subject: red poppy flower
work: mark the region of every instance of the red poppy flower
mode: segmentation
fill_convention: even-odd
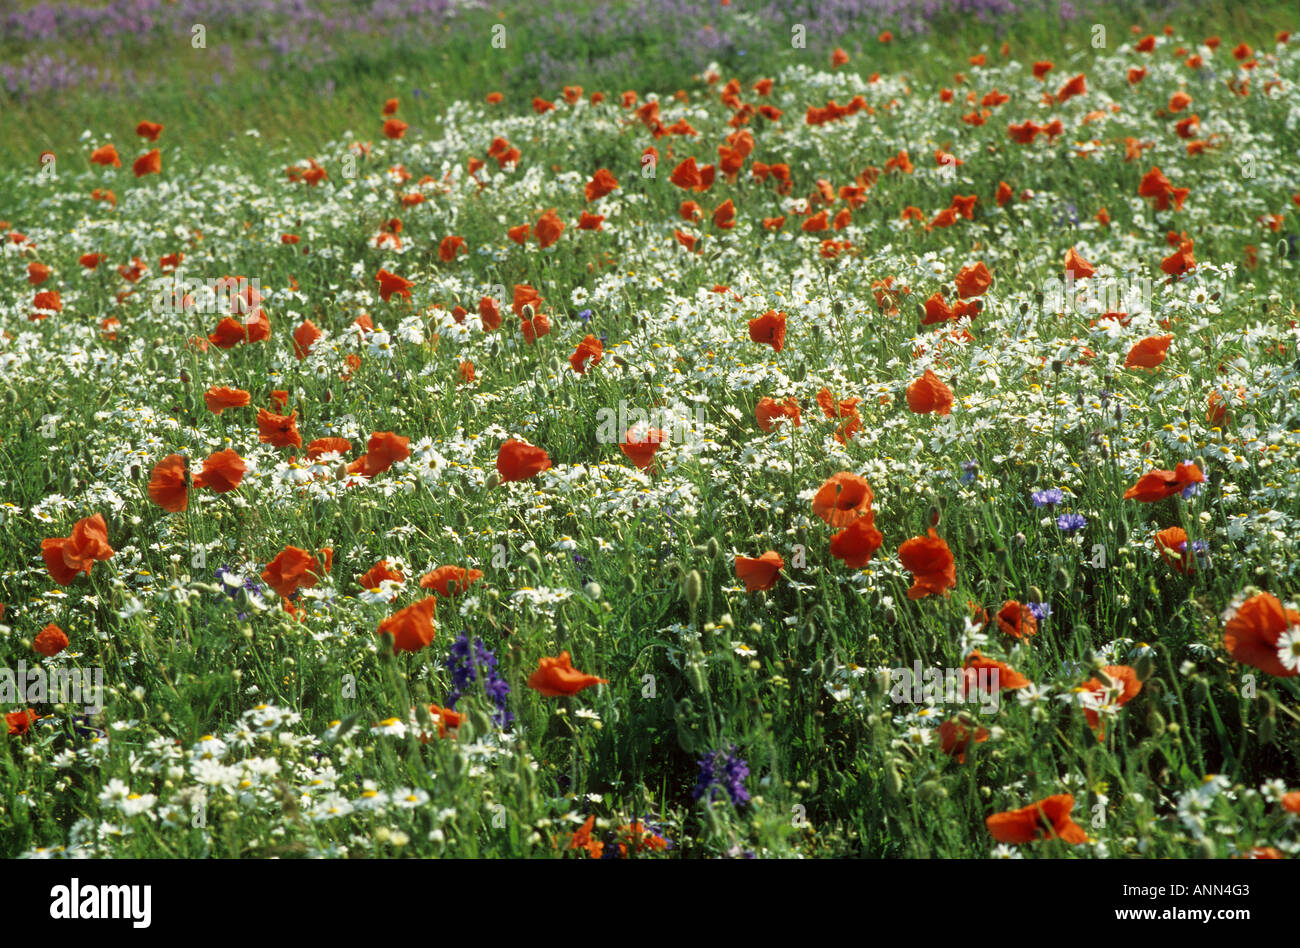
[[[33,649],[40,654],[49,657],[53,657],[69,646],[69,639],[66,633],[54,623],[48,623],[35,637],[33,641]]]
[[[973,265],[964,266],[958,273],[954,281],[962,299],[972,298],[984,294],[992,283],[992,277],[984,263],[980,261]]]
[[[225,493],[237,488],[247,470],[246,463],[234,449],[226,449],[210,455],[204,462],[201,473],[193,477],[193,487],[198,488],[209,488],[218,493]]]
[[[1110,681],[1110,686],[1103,685],[1097,678],[1092,678],[1080,685],[1077,691],[1093,695],[1090,702],[1105,707],[1121,707],[1127,703],[1141,691],[1142,687],[1135,670],[1128,666],[1108,666],[1103,666],[1103,672]],[[1100,741],[1104,738],[1104,729],[1101,725],[1099,711],[1091,707],[1085,707],[1084,711],[1087,722]]]
[[[975,650],[967,658],[963,666],[963,698],[972,690],[991,693],[995,684],[998,691],[1023,688],[1031,684],[1030,680],[1007,664],[988,657]]]
[[[136,127],[135,132],[138,136],[146,138],[152,142],[156,142],[164,128],[162,124],[146,121],[141,121]]]
[[[384,269],[380,269],[376,275],[375,280],[380,283],[380,295],[383,301],[388,302],[393,294],[397,294],[407,299],[411,298],[410,288],[415,284]]]
[[[1290,629],[1300,624],[1300,612],[1284,608],[1281,602],[1269,593],[1259,593],[1244,601],[1225,625],[1224,646],[1236,661],[1252,666],[1277,677],[1293,677],[1300,673],[1283,665],[1279,657],[1277,644],[1281,636]]]
[[[305,550],[294,546],[286,546],[266,567],[260,577],[282,597],[289,598],[301,587],[310,588],[316,585],[324,572],[318,560]]]
[[[561,697],[573,695],[588,687],[608,682],[607,680],[590,675],[573,668],[568,650],[563,652],[557,657],[541,657],[537,668],[526,682],[532,688],[547,697]]]
[[[1075,802],[1073,796],[1068,794],[1059,794],[1044,799],[1017,810],[996,813],[986,818],[986,825],[995,840],[1002,843],[1021,844],[1041,839],[1060,839],[1071,844],[1079,844],[1087,841],[1086,833],[1069,818]]]
[[[433,589],[440,595],[448,598],[467,591],[472,584],[482,579],[484,574],[476,569],[469,569],[453,565],[442,565],[420,578],[420,587],[428,589]]]
[[[840,532],[832,536],[829,547],[832,556],[843,561],[846,567],[853,569],[859,569],[865,566],[883,543],[883,536],[874,526],[875,511],[869,508],[863,515],[859,516]]]
[[[584,192],[588,202],[601,198],[619,188],[619,182],[608,169],[601,168],[594,174],[592,179],[584,186]]]
[[[918,599],[933,594],[948,595],[947,589],[956,588],[955,563],[947,542],[938,537],[935,529],[931,526],[926,537],[914,537],[900,545],[898,552],[903,567],[913,574],[913,584],[908,593],[909,599]]]
[[[109,560],[115,552],[108,542],[106,524],[102,515],[98,513],[77,522],[70,536],[65,538],[47,538],[42,541],[42,554],[52,578],[61,585],[69,585],[81,571],[89,575],[95,561]]]
[[[1033,637],[1037,632],[1037,619],[1027,606],[1013,600],[1009,600],[1004,604],[995,617],[998,628],[1005,633],[1017,639]]]
[[[268,443],[276,447],[302,447],[302,440],[297,428],[296,409],[288,416],[274,414],[265,409],[259,409],[257,419],[259,430],[259,442]]]
[[[588,334],[578,345],[569,360],[574,372],[579,375],[586,374],[588,360],[593,367],[603,360],[603,346],[600,340],[593,335]]]
[[[155,465],[148,488],[150,499],[165,510],[171,512],[185,511],[188,506],[187,464],[185,458],[179,454],[169,454]]]
[[[157,174],[161,172],[161,157],[160,150],[154,149],[135,160],[133,164],[134,175],[138,178],[148,174]]]
[[[1089,278],[1096,273],[1095,267],[1083,258],[1073,246],[1066,252],[1064,267],[1064,275],[1068,280],[1072,276],[1074,280]]]
[[[759,400],[755,410],[756,420],[760,430],[770,433],[778,427],[785,421],[792,421],[795,427],[801,427],[801,419],[799,406],[797,400],[789,398],[779,402],[771,397],[764,397]]]
[[[951,756],[960,764],[965,764],[965,755],[971,743],[982,743],[988,740],[990,733],[986,728],[978,726],[971,722],[970,726],[955,718],[946,721],[939,726],[938,730],[942,752]]]
[[[1204,482],[1204,475],[1194,463],[1179,463],[1173,471],[1157,469],[1144,475],[1124,493],[1124,499],[1134,499],[1140,502],[1156,502],[1180,493],[1191,485]]]
[[[1148,337],[1135,344],[1130,350],[1126,358],[1125,368],[1154,368],[1158,366],[1165,360],[1168,348],[1173,339],[1172,334],[1158,337]]]
[[[938,378],[931,370],[927,369],[922,377],[909,384],[906,391],[908,406],[912,412],[921,414],[934,412],[944,416],[950,414],[955,399],[951,389]]]
[[[761,316],[748,321],[749,334],[752,341],[771,345],[776,352],[782,351],[784,344],[786,332],[786,314],[773,310],[769,310]]]
[[[348,473],[357,474],[368,479],[389,470],[396,462],[406,460],[410,455],[409,438],[389,432],[373,432],[368,442],[366,452],[359,458],[347,466]]]
[[[394,652],[416,652],[430,644],[435,636],[434,612],[436,604],[436,596],[430,596],[398,611],[380,622],[377,633],[381,635],[387,633],[392,636]]]
[[[737,578],[744,582],[747,592],[751,592],[771,589],[775,585],[777,577],[784,566],[784,561],[778,553],[769,550],[757,558],[735,556],[734,565]]]
[[[502,444],[499,450],[496,467],[503,482],[509,482],[526,480],[551,467],[552,463],[545,450],[517,440],[511,439]]]
[[[341,437],[327,437],[312,440],[306,447],[307,457],[311,460],[316,460],[328,453],[337,453],[341,455],[347,454],[352,448],[351,442]]]
[[[817,491],[812,502],[813,512],[832,527],[845,527],[870,510],[874,499],[874,493],[866,479],[848,471],[841,471],[830,476]]]
[[[633,462],[638,469],[646,469],[653,464],[655,455],[665,437],[662,430],[655,428],[650,428],[642,432],[632,429],[628,430],[619,446],[621,451]]]
[[[544,249],[554,244],[559,238],[566,226],[557,216],[554,208],[546,211],[536,223],[533,229],[539,243],[540,247]]]
[[[94,150],[91,155],[90,160],[93,163],[106,166],[121,167],[121,162],[120,157],[114,145],[110,143],[102,146]]]
[[[32,709],[26,709],[5,714],[4,719],[7,726],[7,735],[12,736],[21,736],[26,734],[30,728],[31,724],[38,720],[38,716]]]
[[[301,324],[292,333],[294,353],[299,360],[305,359],[310,352],[312,345],[322,337],[322,331],[310,320],[306,320]]]

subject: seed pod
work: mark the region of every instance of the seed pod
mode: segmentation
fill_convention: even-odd
[[[706,554],[710,559],[714,559],[719,555],[720,549],[720,544],[716,537],[711,537],[706,546]]]
[[[902,791],[902,779],[898,772],[896,760],[891,758],[886,764],[884,776],[885,778],[885,788],[888,795],[893,798],[897,798],[901,797]]]
[[[1165,720],[1158,710],[1152,705],[1148,712],[1146,720],[1146,726],[1149,733],[1152,737],[1160,737],[1164,732],[1166,728]]]

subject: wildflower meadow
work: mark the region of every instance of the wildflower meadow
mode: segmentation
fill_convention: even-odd
[[[0,853],[30,859],[456,857],[670,860],[712,858],[1296,859],[1300,854],[1300,19],[1295,3],[773,2],[510,3],[21,0],[0,12]]]

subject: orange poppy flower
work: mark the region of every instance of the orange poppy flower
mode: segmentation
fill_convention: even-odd
[[[942,752],[951,756],[960,764],[964,764],[966,752],[972,742],[981,743],[988,741],[990,733],[985,727],[974,726],[974,731],[959,719],[950,719],[939,726],[938,731]]]
[[[218,493],[225,493],[237,488],[247,470],[245,462],[234,449],[227,449],[212,454],[206,459],[201,472],[193,478],[193,487],[198,488],[209,488]]]
[[[981,683],[985,686],[984,690],[991,691],[995,682],[992,673],[996,671],[996,686],[999,691],[1023,688],[1031,684],[1030,680],[1007,664],[985,656],[976,649],[967,658],[963,666],[963,696],[973,690],[981,690]],[[985,673],[982,677],[981,670]]]
[[[384,104],[381,111],[381,114],[388,116],[395,114],[399,107],[399,100],[396,98],[389,98]]]
[[[310,320],[305,320],[295,330],[292,335],[294,354],[300,360],[305,359],[314,343],[322,337],[322,331]]]
[[[376,589],[382,582],[389,581],[400,583],[405,582],[405,576],[401,571],[390,569],[386,559],[381,559],[368,570],[368,571],[357,578],[358,585],[364,589]]]
[[[687,190],[702,190],[703,180],[695,159],[692,155],[679,164],[670,175],[670,183]]]
[[[564,223],[557,216],[554,208],[546,211],[534,226],[534,232],[538,240],[540,247],[544,249],[554,244],[559,238],[565,228]]]
[[[324,572],[318,560],[305,550],[294,546],[286,546],[266,567],[260,577],[281,596],[288,599],[301,587],[310,588],[316,585]]]
[[[401,139],[404,135],[405,131],[409,128],[408,124],[396,118],[389,118],[383,124],[383,134],[390,139]]]
[[[602,230],[604,215],[596,215],[588,213],[585,210],[580,213],[580,217],[577,225],[580,230],[594,231],[598,231]]]
[[[500,446],[496,465],[496,469],[503,482],[521,481],[530,478],[552,466],[552,462],[544,449],[511,438]]]
[[[102,146],[94,150],[89,158],[92,163],[106,166],[121,167],[121,162],[120,157],[114,145],[110,143]]]
[[[932,526],[925,537],[914,537],[900,545],[898,552],[903,567],[913,574],[913,584],[908,593],[909,599],[918,599],[933,594],[948,595],[947,589],[956,588],[955,563],[947,542],[939,537]]]
[[[812,501],[813,512],[830,526],[845,527],[870,510],[874,499],[874,493],[866,479],[848,471],[841,471],[830,476],[818,490]]]
[[[654,457],[665,437],[663,430],[650,428],[642,432],[632,429],[628,430],[619,446],[621,451],[631,460],[638,469],[647,469],[654,463]]]
[[[455,730],[462,724],[466,716],[448,708],[444,708],[432,703],[428,708],[431,717],[438,723],[439,738],[446,737],[448,729]],[[428,743],[428,737],[421,735],[421,742]]]
[[[1178,245],[1178,250],[1161,261],[1161,270],[1173,277],[1177,277],[1197,267],[1193,252],[1194,241],[1189,240],[1181,240]]]
[[[801,418],[798,402],[792,398],[788,398],[780,402],[770,397],[763,397],[758,402],[755,410],[756,420],[760,430],[769,433],[775,430],[783,422],[787,420],[792,421],[795,427],[801,427]]]
[[[302,440],[297,428],[296,409],[288,416],[274,414],[265,409],[259,409],[257,419],[259,430],[259,442],[268,443],[276,447],[302,447]]]
[[[451,235],[444,238],[439,245],[439,257],[444,262],[450,262],[454,260],[459,251],[468,252],[464,238],[459,236]]]
[[[381,621],[376,633],[380,635],[387,633],[392,636],[394,652],[416,652],[430,644],[435,636],[434,611],[436,604],[436,596],[430,596],[400,610]]]
[[[732,229],[735,225],[735,206],[731,199],[727,199],[724,203],[719,206],[714,212],[712,218],[713,224],[720,229]]]
[[[678,243],[687,249],[688,252],[694,252],[699,239],[692,235],[682,232],[680,229],[674,228],[674,236]]]
[[[148,488],[150,499],[165,510],[171,512],[185,511],[188,506],[188,472],[185,458],[179,454],[170,454],[155,465]]]
[[[1195,484],[1204,482],[1204,475],[1196,465],[1191,463],[1179,463],[1174,470],[1156,469],[1140,477],[1136,483],[1125,491],[1124,499],[1134,499],[1140,502],[1156,502],[1180,493]]]
[[[380,285],[380,296],[383,301],[388,302],[393,294],[397,294],[409,300],[411,296],[410,288],[415,284],[384,269],[380,269],[376,275],[375,279]]]
[[[38,720],[38,716],[32,709],[26,709],[5,714],[4,719],[7,726],[7,735],[12,736],[21,736],[26,734],[30,728],[31,724]]]
[[[965,299],[982,295],[991,285],[992,277],[984,263],[981,261],[973,265],[964,266],[959,272],[954,280],[961,298]]]
[[[368,442],[366,453],[347,466],[348,473],[370,478],[389,470],[396,462],[406,460],[410,455],[409,438],[397,435],[391,431],[377,432],[372,433]]]
[[[1037,632],[1037,619],[1027,606],[1013,600],[1009,600],[1004,604],[995,617],[998,628],[1005,633],[1017,639],[1033,637]]]
[[[352,448],[351,442],[341,437],[326,437],[312,440],[305,448],[309,459],[316,460],[327,453],[335,452],[341,455],[347,454]]]
[[[39,285],[48,280],[52,272],[50,267],[43,263],[33,261],[28,264],[28,282],[32,285]]]
[[[164,128],[162,124],[146,121],[141,121],[136,127],[135,132],[138,136],[146,138],[152,142],[156,142]]]
[[[954,396],[950,388],[939,379],[931,370],[927,369],[922,377],[909,384],[906,391],[908,406],[912,412],[920,414],[936,412],[942,415],[949,415],[954,401]]]
[[[1268,593],[1258,593],[1244,601],[1225,625],[1224,646],[1236,661],[1255,667],[1268,674],[1279,677],[1293,677],[1300,673],[1283,665],[1279,657],[1277,643],[1281,636],[1290,629],[1300,624],[1300,612],[1285,608],[1277,598]]]
[[[1155,368],[1165,361],[1168,348],[1173,338],[1172,334],[1158,337],[1148,337],[1135,344],[1130,350],[1126,358],[1125,368]]]
[[[600,340],[593,335],[588,334],[577,346],[574,352],[569,359],[571,366],[576,374],[583,375],[587,370],[587,361],[593,366],[601,362],[603,357],[603,346]]]
[[[548,317],[543,313],[538,312],[530,319],[521,319],[521,331],[527,344],[533,344],[539,338],[549,333],[551,328]]]
[[[102,515],[98,513],[77,522],[69,537],[44,539],[41,545],[43,557],[52,578],[61,585],[69,585],[79,573],[90,574],[94,562],[109,560],[115,552],[108,542],[106,524]]]
[[[104,254],[96,253],[89,253],[79,256],[79,264],[88,269],[93,270],[97,268],[99,264],[107,258]]]
[[[1057,101],[1063,103],[1076,96],[1086,94],[1086,75],[1081,73],[1068,81],[1057,93]]]
[[[1071,794],[1059,794],[1041,800],[1020,809],[993,814],[986,818],[986,825],[995,840],[1002,843],[1021,844],[1041,839],[1060,839],[1071,844],[1078,844],[1087,842],[1086,833],[1069,818],[1075,802]]]
[[[865,513],[855,519],[841,531],[832,536],[829,547],[832,556],[843,561],[846,567],[853,569],[863,568],[883,543],[883,536],[874,526],[875,510],[867,509]]]
[[[573,695],[588,687],[608,682],[608,680],[589,675],[572,667],[569,651],[563,651],[559,657],[543,657],[539,659],[538,666],[528,680],[527,685],[547,697],[560,697]]]
[[[512,227],[507,229],[507,237],[515,243],[522,245],[526,242],[531,232],[531,225],[527,223]]]
[[[1165,210],[1169,208],[1172,199],[1175,209],[1181,209],[1184,201],[1190,193],[1190,188],[1175,188],[1157,166],[1153,167],[1142,179],[1139,186],[1138,195],[1144,197],[1153,198],[1155,202],[1154,206],[1156,210]]]
[[[831,65],[833,69],[845,64],[849,62],[849,55],[841,48],[838,47],[833,50],[831,57]]]
[[[154,149],[135,160],[133,164],[134,175],[138,178],[148,174],[157,174],[161,172],[161,157],[160,150]]]
[[[1158,531],[1154,537],[1157,551],[1166,562],[1180,573],[1187,573],[1195,568],[1195,560],[1193,552],[1189,547],[1188,536],[1181,527],[1174,526]]]
[[[1067,279],[1085,279],[1094,275],[1096,271],[1094,266],[1084,259],[1072,246],[1066,253],[1064,267],[1064,274]]]
[[[584,192],[588,202],[601,198],[619,188],[619,182],[607,168],[601,168],[593,176],[591,180],[584,187]]]
[[[63,630],[53,623],[49,623],[36,636],[33,641],[33,649],[40,654],[48,657],[52,657],[65,649],[69,644],[69,638]]]
[[[744,582],[747,592],[752,592],[771,589],[775,585],[777,577],[784,566],[784,561],[778,553],[769,550],[757,558],[735,556],[734,565],[737,578]]]
[[[440,595],[448,598],[467,591],[472,584],[482,579],[484,574],[476,569],[469,569],[453,565],[441,565],[420,578],[420,587],[428,589],[433,589]]]
[[[458,364],[458,373],[461,381],[467,384],[473,383],[476,377],[474,364],[469,361],[463,361]]]
[[[1103,667],[1103,672],[1110,681],[1110,686],[1104,686],[1097,678],[1091,678],[1078,687],[1077,691],[1091,694],[1095,703],[1104,707],[1121,707],[1127,703],[1141,691],[1142,685],[1135,670],[1128,666],[1108,666]],[[1091,707],[1085,707],[1084,711],[1087,722],[1100,741],[1104,738],[1104,729],[1101,725],[1099,712]]]
[[[749,334],[752,341],[771,345],[776,352],[782,351],[786,333],[786,314],[773,310],[769,310],[761,316],[748,321]]]
[[[486,102],[489,104],[500,104],[503,100],[503,93],[493,91],[486,96]]]

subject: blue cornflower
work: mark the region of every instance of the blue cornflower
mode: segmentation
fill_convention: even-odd
[[[969,483],[975,480],[978,470],[978,462],[974,461],[966,461],[962,463],[962,467],[965,473],[960,478],[960,483]]]
[[[1035,506],[1039,508],[1046,506],[1053,506],[1059,504],[1063,501],[1063,490],[1056,488],[1052,488],[1045,490],[1031,492],[1031,498]]]
[[[1033,614],[1036,620],[1041,622],[1053,613],[1050,604],[1046,602],[1040,602],[1036,603],[1032,602],[1027,604],[1029,611]]]
[[[586,323],[590,320],[593,314],[593,310],[589,309],[584,309],[578,312],[577,316],[581,322]]]
[[[1071,533],[1083,528],[1088,522],[1086,517],[1080,514],[1073,513],[1071,514],[1063,514],[1058,517],[1056,522],[1058,527],[1062,532]]]
[[[500,727],[507,728],[514,722],[514,715],[508,708],[509,686],[497,671],[498,660],[493,652],[487,648],[481,639],[476,638],[471,645],[467,635],[463,632],[451,646],[447,661],[452,683],[452,689],[448,696],[446,707],[454,709],[457,701],[468,691],[471,683],[482,680],[485,695],[492,701],[496,709],[492,720]]]
[[[699,769],[696,786],[692,796],[697,801],[707,793],[710,803],[718,798],[720,790],[724,790],[735,806],[740,807],[748,803],[751,798],[743,783],[749,775],[748,763],[736,754],[736,748],[733,744],[727,751],[712,752],[701,757],[698,763]]]

